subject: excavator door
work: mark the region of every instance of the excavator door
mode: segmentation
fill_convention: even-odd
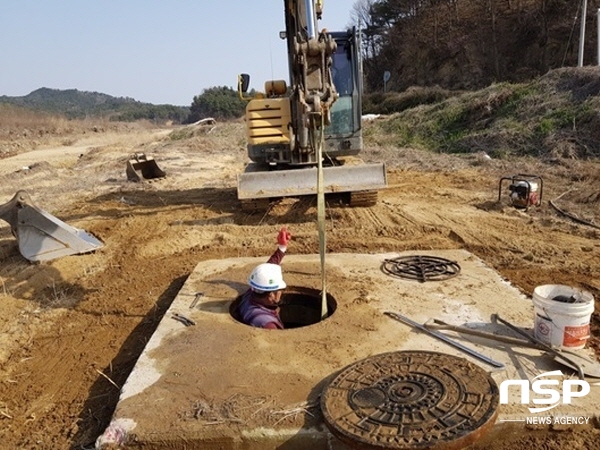
[[[27,260],[34,262],[51,260],[64,256],[91,252],[103,247],[103,243],[85,231],[71,226],[36,206],[26,191],[19,190],[11,200],[0,206],[0,218],[9,223],[13,234],[17,239],[20,252]]]

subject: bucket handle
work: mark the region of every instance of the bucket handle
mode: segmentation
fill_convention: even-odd
[[[536,316],[547,321],[552,322],[553,322],[552,317],[551,319],[547,312],[545,308],[542,307],[541,309],[543,310],[546,315],[547,316],[544,316],[536,312]]]
[[[558,329],[551,318],[549,316],[545,317],[538,313],[536,313],[537,316],[552,323],[553,327],[554,326]],[[580,339],[586,339],[586,340],[590,338],[590,333],[587,334],[589,335],[585,336],[577,337]],[[563,333],[566,334],[570,335],[572,338],[573,334],[564,329],[563,328]],[[544,313],[548,315],[546,309],[542,307],[541,309],[545,312]]]

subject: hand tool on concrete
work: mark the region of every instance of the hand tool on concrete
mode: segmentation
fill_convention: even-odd
[[[424,324],[425,327],[436,330],[449,330],[459,333],[471,335],[524,348],[532,348],[540,350],[547,351],[547,346],[531,341],[492,333],[461,326],[452,325],[438,319],[434,319]],[[577,365],[582,369],[584,374],[590,377],[600,378],[600,363],[597,362],[572,351],[560,349],[552,349],[561,354],[557,356],[552,351],[551,353],[554,357],[555,361],[579,372]],[[565,361],[565,357],[572,361]]]
[[[195,295],[194,299],[191,304],[190,303],[189,309],[193,309],[196,305],[201,297],[205,294],[201,292],[197,292]]]
[[[409,325],[418,329],[460,350],[492,366],[501,369],[505,369],[505,365],[502,363],[494,360],[472,349],[452,340],[443,334],[433,330],[429,329],[422,325],[411,320],[406,317],[396,313],[387,311],[383,313],[394,319]]]
[[[600,378],[600,365],[596,362],[572,352],[554,348],[531,335],[525,331],[500,318],[498,314],[492,314],[491,318],[492,322],[499,322],[506,326],[516,333],[524,337],[529,341],[539,346],[538,348],[551,354],[556,361],[572,369],[577,371],[578,375],[581,380],[585,379],[585,375],[596,378]]]
[[[180,314],[176,313],[175,312],[172,316],[172,318],[180,322],[186,326],[186,327],[189,326],[196,325],[195,321],[192,320]]]
[[[447,330],[456,332],[462,334],[466,334],[512,345],[522,347],[540,349],[540,346],[529,341],[504,335],[500,335],[463,326],[458,326],[450,324],[438,319],[432,319],[424,324],[425,327],[432,330]]]

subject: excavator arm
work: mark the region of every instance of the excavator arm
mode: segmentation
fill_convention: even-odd
[[[301,153],[312,152],[309,136],[311,131],[331,124],[331,109],[338,96],[332,77],[332,56],[337,48],[337,43],[329,33],[317,30],[317,20],[322,16],[323,6],[321,1],[307,0],[284,0],[285,7],[286,35],[290,78],[292,115],[294,122],[291,127],[296,131],[295,141],[291,144]]]

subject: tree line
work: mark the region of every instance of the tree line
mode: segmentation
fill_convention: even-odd
[[[554,68],[578,65],[578,44],[582,4],[581,0],[357,0],[353,6],[352,21],[362,30],[363,41],[365,84],[367,91],[381,91],[384,86],[383,75],[387,70],[391,75],[387,88],[400,91],[412,86],[438,86],[449,89],[478,89],[499,81],[520,82],[529,80]],[[590,0],[586,19],[588,32],[585,44],[585,64],[596,64],[595,7],[600,6],[600,0]]]

